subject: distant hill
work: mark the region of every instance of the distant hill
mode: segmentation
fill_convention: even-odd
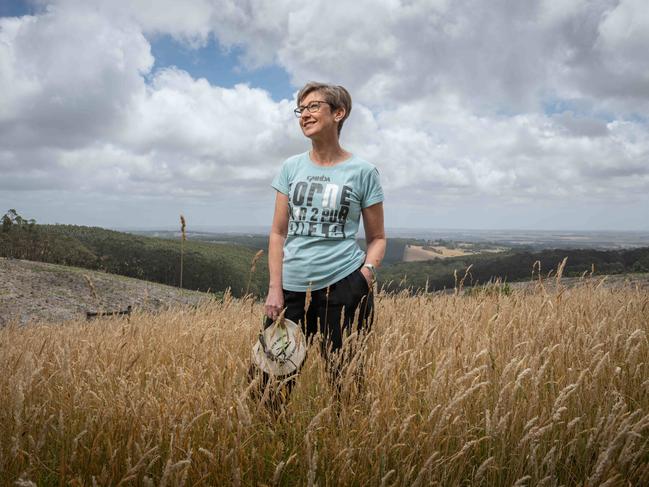
[[[540,275],[546,275],[551,269],[555,271],[564,258],[568,258],[562,275],[573,278],[592,271],[594,275],[600,275],[649,272],[649,247],[624,250],[602,251],[588,249],[572,250],[562,249],[546,250],[538,252],[516,252],[512,251],[495,254],[482,254],[437,260],[413,262],[403,262],[384,267],[381,271],[379,284],[388,290],[395,291],[407,288],[437,290],[455,287],[455,270],[459,280],[463,277],[467,268],[472,266],[464,283],[465,286],[485,283],[498,279],[511,282],[531,279],[534,272],[537,276],[539,271],[537,262],[540,262]]]
[[[95,227],[64,225],[13,224],[4,226],[0,232],[0,256],[74,266],[152,281],[177,287],[180,282],[181,243],[179,239],[175,240],[139,236]],[[232,295],[239,296],[248,292],[260,294],[267,289],[268,275],[266,256],[258,260],[254,274],[250,274],[251,263],[256,253],[254,248],[225,244],[219,244],[186,240],[184,244],[183,271],[183,288],[204,291],[222,292],[231,287]]]

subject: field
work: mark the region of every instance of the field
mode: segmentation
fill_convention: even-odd
[[[276,415],[252,398],[255,384],[248,384],[249,351],[260,322],[261,304],[248,298],[207,301],[193,310],[178,309],[155,314],[136,313],[127,319],[0,328],[0,469],[3,485],[569,485],[649,485],[649,296],[646,290],[629,285],[606,289],[598,279],[587,279],[572,288],[542,282],[507,295],[495,285],[480,292],[430,295],[377,294],[377,320],[364,349],[351,336],[349,344],[356,352],[337,396],[326,378],[323,361],[315,350],[310,354],[286,408]],[[357,384],[354,364],[364,363],[364,384]]]
[[[458,248],[456,249],[451,249],[441,246],[430,247],[414,245],[406,245],[404,251],[403,262],[411,262],[435,259],[439,259],[469,255],[472,253]]]
[[[474,249],[472,244],[459,244],[454,248],[450,248],[440,245],[421,245],[407,244],[404,249],[402,262],[414,262],[438,259],[443,259],[455,257],[469,256],[478,253],[496,253],[505,251],[508,249],[499,247],[489,248],[484,248]]]

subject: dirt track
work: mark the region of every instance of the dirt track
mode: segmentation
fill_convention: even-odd
[[[209,299],[208,294],[178,289],[174,287],[95,271],[58,265],[20,260],[0,258],[0,327],[14,321],[23,324],[38,322],[57,322],[78,319],[85,319],[87,311],[115,311],[124,310],[130,305],[136,310],[154,311],[177,305],[193,305],[204,299]]]

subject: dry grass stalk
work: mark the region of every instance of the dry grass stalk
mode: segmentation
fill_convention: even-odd
[[[183,215],[181,213],[180,217],[181,229],[181,241],[180,264],[180,272],[179,287],[183,289],[183,277],[184,255],[184,243],[186,240],[186,221]]]
[[[90,291],[91,295],[95,301],[98,306],[100,305],[100,299],[97,293],[97,291],[93,281],[92,280],[87,274],[83,274],[83,276],[87,284]]]
[[[257,264],[259,260],[263,255],[264,251],[261,249],[255,253],[251,262],[251,267],[249,272],[249,276],[247,285],[245,295],[248,295],[249,293],[253,275],[255,273]]]

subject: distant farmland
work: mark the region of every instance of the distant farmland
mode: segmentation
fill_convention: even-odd
[[[500,248],[482,248],[478,250],[473,250],[469,244],[459,245],[455,248],[449,248],[444,246],[436,245],[432,246],[407,244],[404,249],[403,262],[413,262],[466,256],[484,252],[487,253],[494,253],[506,251],[508,249]]]

